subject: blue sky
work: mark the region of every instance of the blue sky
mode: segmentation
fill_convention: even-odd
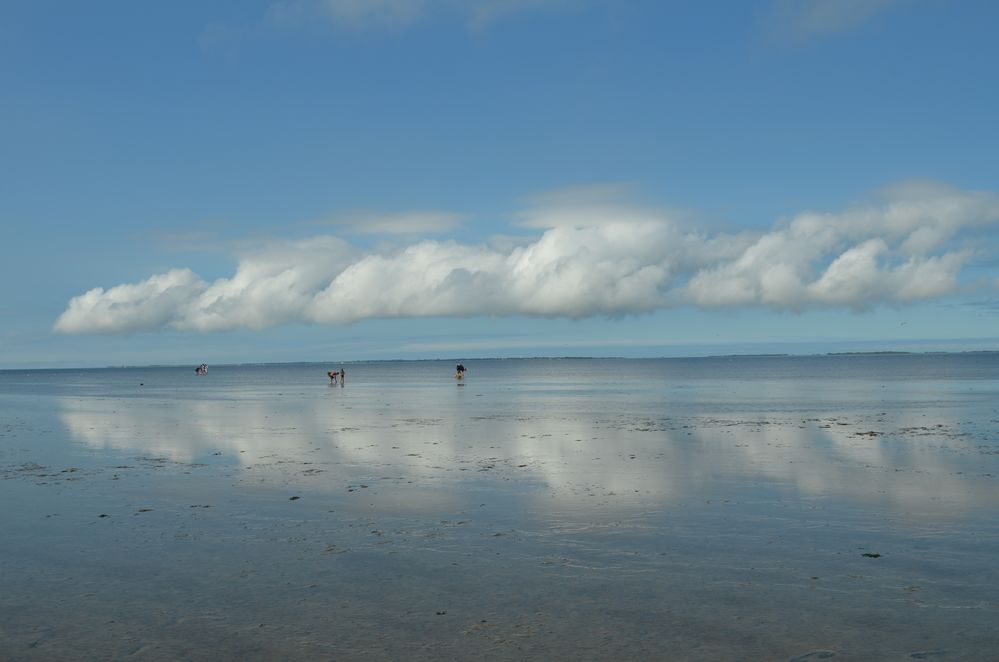
[[[0,5],[0,367],[555,355],[646,356],[862,350],[999,349],[999,87],[996,83],[998,4],[960,0],[762,0],[755,2],[683,2],[587,0],[257,0],[155,3],[7,0]]]

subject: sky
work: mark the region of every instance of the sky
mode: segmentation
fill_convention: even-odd
[[[694,2],[647,0],[182,0],[171,2],[0,0],[0,368],[538,356],[669,356],[846,351],[958,351],[999,349],[999,41],[999,3],[982,0],[763,0]]]

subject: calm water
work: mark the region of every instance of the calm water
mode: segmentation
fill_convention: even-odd
[[[0,372],[0,658],[23,659],[719,659],[994,659],[999,641],[999,521],[999,354],[964,354],[624,360],[470,360],[463,384],[452,379],[454,362],[345,363],[346,385],[329,386],[325,365],[210,366],[208,376],[195,376],[193,367]]]

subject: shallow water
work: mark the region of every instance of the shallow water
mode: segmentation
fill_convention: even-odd
[[[346,363],[346,386],[329,386],[324,365],[212,366],[204,378],[180,368],[0,372],[0,659],[701,659],[913,659],[978,660],[994,658],[999,642],[999,521],[999,354],[624,360],[540,360],[466,361],[468,377],[456,384],[451,362]]]

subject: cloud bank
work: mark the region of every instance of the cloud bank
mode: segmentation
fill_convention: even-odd
[[[517,315],[577,318],[639,314],[685,305],[713,308],[751,306],[797,311],[820,307],[846,307],[854,310],[936,298],[958,291],[961,271],[976,254],[994,249],[993,240],[999,221],[999,193],[958,190],[938,183],[907,183],[883,191],[881,198],[834,213],[803,212],[764,231],[707,233],[670,211],[627,204],[620,200],[578,192],[544,197],[520,215],[518,224],[533,236],[500,238],[481,244],[428,240],[365,251],[339,237],[326,235],[295,241],[280,241],[238,256],[234,275],[208,283],[188,269],[174,269],[137,283],[92,289],[72,299],[54,326],[59,333],[123,334],[158,330],[217,331],[240,328],[258,329],[289,323],[346,324],[370,318],[509,316]]]

